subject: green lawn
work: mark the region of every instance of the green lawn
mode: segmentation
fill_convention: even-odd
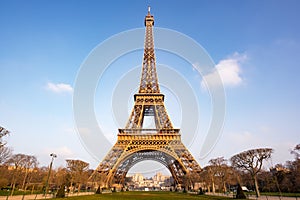
[[[128,192],[121,192],[106,194],[102,194],[86,196],[82,196],[68,197],[67,200],[97,200],[101,199],[106,200],[132,200],[136,199],[143,200],[174,200],[178,199],[183,200],[189,200],[193,199],[204,200],[216,200],[227,199],[229,198],[221,197],[216,197],[204,195],[198,195],[182,193],[170,192],[141,192],[132,191]],[[61,199],[57,198],[57,200]]]
[[[32,193],[30,190],[25,191],[27,192],[15,190],[13,194],[14,196],[17,195],[24,195],[22,194],[28,195]],[[11,191],[4,190],[0,190],[0,196],[6,196],[11,194]],[[34,191],[33,194],[37,194],[36,193],[40,194],[43,192],[39,191]]]

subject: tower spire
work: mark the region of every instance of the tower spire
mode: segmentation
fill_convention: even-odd
[[[145,32],[144,51],[142,67],[142,72],[140,84],[139,93],[160,93],[157,74],[156,69],[156,65],[154,48],[153,29],[154,22],[154,18],[150,13],[150,5],[148,8],[148,13],[145,17],[145,24],[146,28]]]
[[[150,8],[148,8],[148,13],[145,17],[145,24],[146,28],[145,33],[144,52],[143,59],[141,75],[140,85],[138,94],[134,95],[135,104],[126,126],[125,131],[129,129],[153,129],[157,132],[163,129],[173,129],[173,126],[164,106],[164,95],[160,93],[156,68],[153,33],[154,17],[150,13]]]

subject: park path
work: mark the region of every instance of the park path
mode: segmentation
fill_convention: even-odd
[[[265,200],[300,200],[300,198],[296,197],[288,197],[272,196],[265,196],[263,195],[258,198],[255,196],[250,196],[249,200],[250,199]]]
[[[32,195],[24,195],[26,196],[21,195],[9,196],[7,199],[7,196],[0,196],[0,200],[32,200],[37,199],[35,200],[42,199],[49,199],[54,197],[50,194],[49,193],[46,197],[42,194],[37,194],[39,195],[34,194]],[[75,193],[66,195],[67,196],[74,196],[91,195],[95,193],[93,192],[83,192],[79,193]]]
[[[261,196],[257,198],[255,195],[250,195],[252,196],[248,196],[248,199],[259,200],[300,200],[300,198],[298,197],[288,197],[272,196],[267,196],[261,195]],[[233,194],[229,194],[217,193],[204,193],[208,195],[218,196],[233,197]]]

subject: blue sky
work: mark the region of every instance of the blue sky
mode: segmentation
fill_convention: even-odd
[[[227,158],[246,149],[267,146],[276,149],[271,163],[282,163],[291,158],[289,151],[300,142],[299,137],[300,101],[299,80],[300,46],[299,1],[295,0],[281,1],[277,0],[251,1],[219,1],[200,1],[196,0],[180,1],[66,1],[60,1],[0,1],[0,85],[1,89],[0,110],[0,124],[11,131],[11,135],[7,138],[9,146],[13,148],[15,153],[24,153],[36,155],[42,165],[47,165],[50,160],[49,153],[56,152],[58,156],[55,166],[64,165],[64,159],[69,158],[80,159],[91,163],[91,167],[96,167],[98,163],[85,149],[75,130],[72,105],[72,94],[77,74],[84,60],[95,47],[113,35],[134,28],[143,28],[143,21],[149,4],[155,19],[155,26],[171,29],[187,35],[203,46],[219,68],[224,70],[223,78],[226,95],[226,117],[223,132],[213,151],[206,158],[201,158],[197,147],[191,147],[192,153],[203,167],[209,159],[221,156]],[[199,93],[198,98],[200,102],[209,104],[209,96],[201,86],[202,79],[189,82]],[[138,52],[126,58],[134,68],[141,64],[142,52]],[[100,99],[110,99],[105,95],[97,93],[95,108],[101,108]],[[163,64],[169,58],[163,53],[156,52],[157,60]],[[111,75],[113,81],[117,68],[112,67],[112,72],[107,74],[109,80]],[[117,134],[113,126],[108,125],[104,130]],[[183,75],[189,80],[193,80],[192,70]],[[176,111],[168,111],[177,123]],[[199,112],[210,112],[202,107]],[[112,118],[110,113],[107,113],[108,118]],[[201,118],[204,122],[210,120]],[[98,151],[103,151],[100,146]],[[168,64],[173,65],[171,60]]]

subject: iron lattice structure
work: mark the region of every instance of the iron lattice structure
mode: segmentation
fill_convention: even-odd
[[[138,94],[134,94],[134,106],[128,121],[124,129],[119,129],[118,138],[116,143],[96,169],[99,176],[103,178],[104,187],[110,187],[114,184],[124,184],[126,175],[130,168],[141,161],[150,160],[158,161],[168,168],[172,175],[176,184],[183,184],[185,176],[197,176],[201,172],[201,168],[185,146],[183,144],[181,140],[180,130],[173,127],[164,105],[164,95],[160,93],[156,67],[153,33],[154,18],[150,13],[150,8],[145,18],[145,24],[146,28],[145,35],[145,42],[141,78],[139,90]],[[146,127],[145,122],[149,116],[152,121],[152,128]]]

